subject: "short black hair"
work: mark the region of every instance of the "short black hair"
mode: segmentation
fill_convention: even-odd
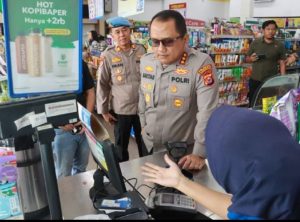
[[[186,33],[187,35],[187,29],[184,17],[178,12],[174,10],[164,10],[159,12],[152,18],[152,19],[149,26],[150,28],[150,33],[151,31],[151,26],[153,21],[156,20],[160,21],[165,22],[172,19],[174,20],[176,29],[179,34],[183,37]]]
[[[264,22],[263,21],[262,28],[263,29],[264,29],[268,26],[272,24],[275,25],[276,29],[278,29],[278,27],[276,21],[272,20],[268,20]]]

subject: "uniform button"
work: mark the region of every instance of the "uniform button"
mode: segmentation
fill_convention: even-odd
[[[183,101],[182,99],[175,99],[173,103],[176,108],[178,108],[182,107],[184,102]]]
[[[120,81],[124,80],[123,79],[123,78],[120,74],[118,77],[117,75],[117,80]]]
[[[178,90],[176,86],[175,87],[174,85],[170,87],[170,91],[173,93],[177,93]]]

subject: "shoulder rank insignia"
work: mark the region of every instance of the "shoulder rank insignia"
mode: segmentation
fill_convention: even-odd
[[[180,64],[183,65],[185,65],[187,61],[188,55],[186,52],[184,52],[180,60]]]

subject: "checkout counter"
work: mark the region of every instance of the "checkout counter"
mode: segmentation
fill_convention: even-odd
[[[91,170],[74,176],[65,177],[58,180],[59,193],[62,210],[62,214],[64,219],[73,219],[80,216],[91,214],[98,214],[97,210],[93,206],[93,204],[89,196],[89,190],[93,185],[94,181],[93,176],[95,170]],[[121,170],[123,175],[127,180],[131,178],[137,178],[136,188],[142,184],[146,184],[152,188],[155,184],[143,182],[145,181],[141,173],[141,166],[146,162],[150,162],[162,166],[166,166],[163,157],[165,152],[160,152],[152,155],[120,163]],[[207,165],[201,171],[194,175],[194,181],[198,181],[200,183],[217,191],[224,192],[223,188],[219,186],[213,177]],[[214,219],[219,219],[221,218],[203,207],[199,204],[197,204],[197,208],[200,213],[207,217]],[[138,191],[145,197],[147,198],[151,190],[151,189],[143,185]],[[128,190],[132,189],[126,184]]]

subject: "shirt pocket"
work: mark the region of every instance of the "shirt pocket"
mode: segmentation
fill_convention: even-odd
[[[169,96],[168,101],[168,106],[169,110],[177,111],[181,111],[185,112],[189,110],[190,108],[190,101],[191,101],[190,97],[181,96],[177,96],[171,95],[173,96]]]
[[[189,84],[172,84],[172,82],[169,86],[168,91],[168,107],[170,110],[179,111],[188,111],[190,107],[191,95],[191,88]]]
[[[117,69],[113,69],[112,74],[112,83],[116,85],[124,85],[126,81],[126,76],[124,71],[124,67],[123,69],[119,68],[115,68]]]

